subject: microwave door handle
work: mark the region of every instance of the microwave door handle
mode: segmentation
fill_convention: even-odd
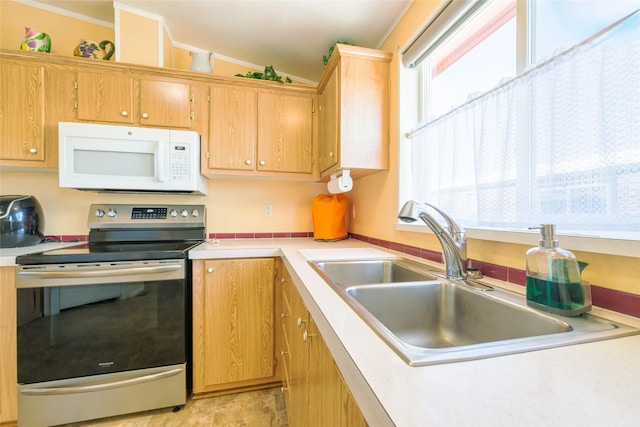
[[[168,169],[170,168],[170,164],[165,164],[166,160],[165,158],[165,154],[170,154],[171,146],[170,142],[159,141],[158,146],[158,178],[159,182],[166,182],[167,178],[166,174],[168,173]]]

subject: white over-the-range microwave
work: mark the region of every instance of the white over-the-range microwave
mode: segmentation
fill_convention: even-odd
[[[207,194],[207,182],[200,172],[200,135],[192,131],[83,123],[59,122],[59,186],[92,191],[143,193],[150,192],[162,193]]]

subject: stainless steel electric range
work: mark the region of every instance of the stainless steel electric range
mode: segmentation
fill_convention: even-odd
[[[118,205],[92,205],[89,214],[89,242],[74,246],[17,257],[16,282],[18,298],[18,423],[27,426],[47,426],[185,404],[189,387],[191,335],[191,268],[187,251],[205,239],[205,207],[201,205]]]

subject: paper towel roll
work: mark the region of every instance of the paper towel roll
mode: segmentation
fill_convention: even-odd
[[[329,193],[333,194],[337,194],[347,192],[353,189],[353,180],[351,179],[349,170],[344,170],[342,176],[338,177],[336,174],[332,175],[330,180],[327,185]]]

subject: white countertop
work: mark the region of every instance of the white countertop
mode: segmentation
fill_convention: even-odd
[[[315,242],[311,239],[257,239],[253,240],[224,240],[204,243],[190,252],[191,259],[266,257],[282,256],[353,394],[370,425],[431,426],[639,426],[640,420],[640,335],[617,339],[470,361],[420,367],[411,367],[404,363],[315,272],[307,263],[307,258],[338,259],[398,255],[434,264],[415,257],[380,248],[355,240],[327,243]],[[593,307],[593,313],[640,328],[640,319]],[[486,278],[489,283],[523,293],[525,288]]]
[[[44,243],[40,243],[36,245],[12,248],[0,248],[0,267],[7,266],[14,266],[16,257],[22,255],[44,251],[62,248],[81,244],[86,242],[48,242]]]

